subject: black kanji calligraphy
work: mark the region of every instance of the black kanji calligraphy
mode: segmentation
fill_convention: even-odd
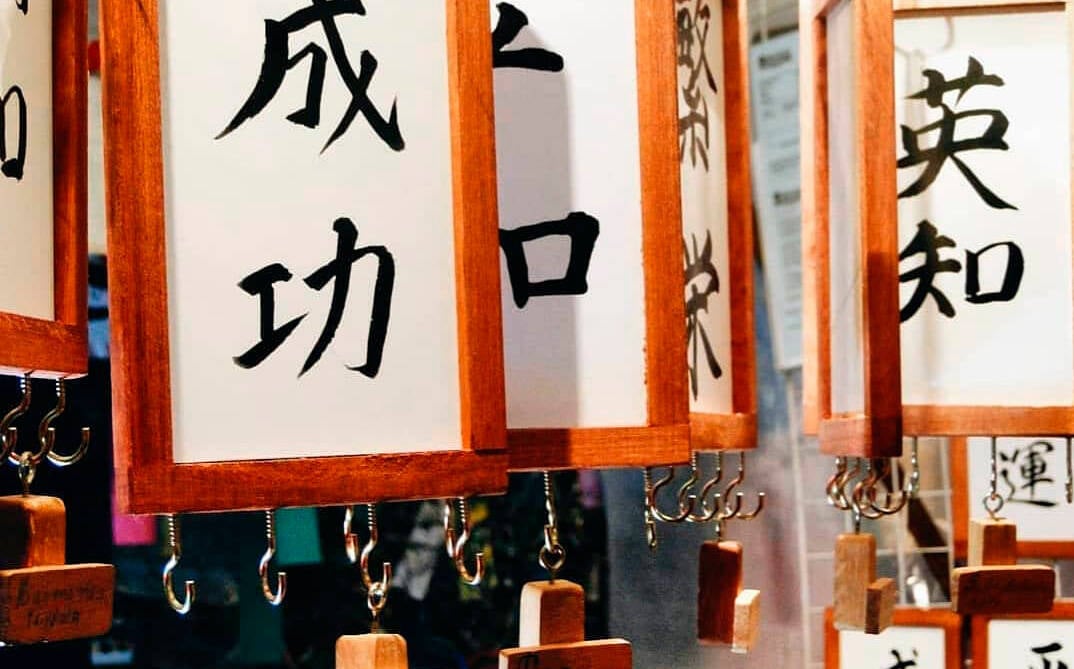
[[[898,194],[900,198],[911,197],[921,194],[933,183],[949,160],[956,166],[974,190],[989,206],[999,209],[1018,209],[1000,197],[986,185],[958,154],[979,150],[998,150],[1005,151],[1009,149],[1005,137],[1010,122],[1003,112],[993,109],[979,109],[956,112],[944,101],[948,93],[957,92],[956,107],[970,90],[978,86],[1005,86],[1004,80],[997,75],[985,73],[983,66],[977,59],[970,57],[966,75],[949,81],[941,72],[930,69],[923,71],[927,84],[925,88],[909,96],[909,99],[924,100],[928,107],[942,111],[941,119],[915,130],[905,125],[901,126],[902,143],[906,154],[897,161],[898,168],[908,168],[924,165],[924,169],[913,183]],[[988,125],[980,135],[975,137],[960,137],[957,132],[961,122],[970,121],[982,118],[987,119]],[[938,132],[934,146],[922,147],[920,143],[921,138]]]
[[[29,0],[15,0],[15,4],[16,8],[20,10],[24,15],[28,15],[28,8]]]
[[[931,296],[942,314],[950,318],[955,317],[955,309],[944,293],[934,285],[937,274],[945,272],[958,272],[963,268],[957,260],[940,258],[940,248],[955,248],[955,242],[942,234],[927,220],[919,223],[917,232],[906,248],[902,250],[899,256],[900,262],[922,254],[923,258],[918,266],[900,274],[900,283],[917,282],[909,301],[900,309],[900,320],[905,322],[914,316],[924,304],[927,298]]]
[[[1028,669],[1069,669],[1068,664],[1060,659],[1053,657],[1049,657],[1062,652],[1064,648],[1062,643],[1057,642],[1043,646],[1030,648],[1032,653],[1039,656],[1041,663],[1040,667],[1031,667]]]
[[[967,263],[966,294],[968,303],[981,304],[995,302],[1007,302],[1013,300],[1018,294],[1024,274],[1024,253],[1015,243],[1007,241],[991,244],[976,252],[967,252],[966,257]],[[1005,268],[1000,286],[996,290],[982,292],[980,277],[981,271],[981,260],[988,252],[1005,251]]]
[[[1036,441],[1024,447],[1000,451],[1000,477],[1008,489],[1005,501],[1049,508],[1058,505],[1055,501],[1040,497],[1038,488],[1049,489],[1056,481],[1048,475],[1048,462],[1046,456],[1056,449],[1049,441]]]
[[[365,16],[367,11],[360,0],[310,0],[311,5],[298,10],[282,20],[266,19],[264,60],[257,82],[250,96],[217,139],[225,137],[262,112],[279,92],[288,72],[308,58],[310,66],[305,105],[286,117],[294,124],[316,129],[320,124],[322,99],[328,55],[324,48],[312,42],[292,54],[291,36],[317,23],[321,26],[338,72],[351,95],[351,102],[322,150],[326,150],[346,132],[359,114],[363,115],[371,128],[384,143],[395,151],[401,151],[406,147],[398,121],[397,104],[394,100],[387,120],[369,97],[368,90],[378,67],[378,60],[369,50],[362,50],[357,73],[350,60],[336,20],[345,15]]]
[[[11,86],[0,99],[0,175],[19,181],[23,179],[27,150],[28,115],[27,102],[22,90],[19,86]],[[17,125],[14,133],[15,139],[14,153],[8,145],[8,104],[15,104],[14,118]]]
[[[529,23],[527,15],[512,4],[505,2],[497,3],[498,17],[497,24],[492,34],[493,48],[493,68],[512,68],[551,72],[561,72],[564,68],[564,61],[561,55],[547,49],[535,47],[512,49],[506,49]]]
[[[887,669],[908,669],[918,666],[917,661],[919,655],[917,650],[913,649],[907,659],[903,659],[902,654],[900,651],[894,649],[890,651],[895,663]]]
[[[357,247],[358,230],[350,219],[340,217],[332,226],[337,235],[337,246],[335,258],[313,272],[303,282],[313,290],[320,291],[332,283],[332,294],[329,311],[322,331],[302,367],[299,376],[303,376],[317,364],[333,340],[342,321],[349,294],[353,266],[365,257],[374,257],[378,264],[374,288],[365,360],[362,364],[346,368],[373,379],[380,371],[389,326],[396,271],[394,257],[384,246]],[[292,274],[285,266],[275,263],[255,272],[238,284],[246,293],[260,298],[260,340],[244,353],[234,358],[235,364],[246,369],[258,366],[283,344],[308,314],[295,317],[280,327],[276,326],[274,284],[290,281]]]
[[[703,246],[699,251],[697,236],[692,234],[690,245],[684,244],[686,295],[687,341],[689,352],[689,372],[692,394],[696,400],[699,392],[699,351],[703,350],[707,368],[713,379],[721,378],[723,373],[713,349],[705,326],[700,317],[701,312],[708,312],[710,298],[720,292],[720,282],[718,272],[713,260],[713,245],[711,232],[708,232]]]
[[[711,9],[707,0],[676,0],[677,9],[677,63],[686,76],[680,75],[680,86],[686,110],[679,120],[680,159],[684,164],[688,154],[694,167],[700,160],[705,170],[709,168],[710,123],[708,102],[706,98],[706,89],[715,94],[719,90],[708,59],[708,40],[712,19]]]
[[[509,279],[515,304],[520,309],[525,308],[532,297],[582,295],[588,292],[588,273],[600,229],[599,220],[584,212],[573,212],[561,220],[547,221],[510,230],[500,230],[499,239],[504,255]],[[526,243],[555,236],[566,236],[570,242],[570,251],[566,269],[560,278],[535,281],[531,280],[530,265],[526,250]]]

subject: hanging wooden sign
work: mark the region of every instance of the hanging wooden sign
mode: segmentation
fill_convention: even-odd
[[[1061,435],[1074,433],[1074,247],[1071,192],[1071,20],[1074,2],[895,1],[896,125],[901,139],[897,151],[904,426],[907,433],[935,435]]]
[[[87,89],[86,40],[87,9],[84,0],[54,0],[50,2],[8,2],[0,11],[0,184],[0,202],[4,202],[4,230],[0,253],[0,373],[61,378],[85,374],[87,367]]]
[[[492,4],[506,373],[510,466],[513,471],[683,463],[689,458],[682,269],[678,127],[676,108],[676,10],[684,3],[660,2],[514,0]]]
[[[506,487],[501,322],[499,306],[491,50],[488,8],[459,0],[432,4],[417,19],[405,5],[281,0],[217,5],[211,22],[197,3],[102,1],[104,99],[113,331],[113,370],[118,497],[127,512],[171,512],[334,504],[494,492]]]
[[[999,460],[999,494],[1005,499],[1001,514],[1018,526],[1017,555],[1024,558],[1074,559],[1074,508],[1067,503],[1065,484],[1066,474],[1066,439],[1032,438],[1000,438],[997,444]],[[952,495],[952,522],[955,557],[966,557],[971,511],[989,492],[988,483],[991,471],[988,439],[978,437],[962,438],[951,438],[949,449]]]
[[[839,631],[833,623],[833,611],[827,610],[825,618],[825,669],[891,669],[895,667],[928,667],[938,669],[961,669],[961,618],[947,609],[924,609],[903,607],[895,610],[892,627],[880,635],[868,635],[861,632]]]
[[[751,184],[750,180],[749,19],[746,0],[685,0],[676,4],[679,20],[679,140],[682,188],[683,248],[686,276],[687,355],[689,374],[691,440],[694,450],[743,450],[757,447],[753,263],[754,252]]]
[[[897,256],[894,148],[892,96],[893,78],[892,8],[887,2],[813,0],[801,3],[803,250],[806,270],[804,298],[806,365],[804,372],[804,399],[807,430],[818,432],[822,453],[879,458],[901,455],[901,413],[898,322],[898,263]]]
[[[981,669],[1002,669],[1006,667],[1039,667],[1060,669],[1065,666],[1074,666],[1074,600],[1059,600],[1049,614],[993,617],[985,616],[972,617],[972,648],[974,667]]]

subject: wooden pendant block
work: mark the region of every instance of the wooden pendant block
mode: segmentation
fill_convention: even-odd
[[[842,534],[837,539],[835,554],[834,603],[834,624],[836,629],[861,631],[866,629],[868,588],[875,581],[876,567],[876,539],[870,534]]]
[[[370,634],[340,637],[336,645],[336,669],[408,669],[408,658],[406,642],[400,635],[374,633]]]
[[[729,541],[709,542],[702,544],[699,563],[698,620],[698,638],[702,643],[727,645],[734,643],[736,600],[742,590],[743,574],[743,552],[741,543]]]
[[[747,654],[753,649],[758,636],[760,625],[760,590],[742,590],[736,598],[735,603],[734,629],[733,640],[731,649],[734,654]]]
[[[867,588],[866,603],[865,633],[876,635],[881,633],[892,625],[893,621],[897,597],[897,589],[895,581],[889,578],[881,578],[871,583]]]
[[[115,577],[114,566],[99,564],[65,565],[65,512],[63,502],[55,498],[31,496],[0,497],[0,632],[0,642],[21,645],[101,636],[111,628]]]
[[[1017,532],[1014,524],[1007,520],[971,520],[969,539],[968,566],[953,570],[951,588],[952,607],[956,613],[964,615],[988,615],[1046,613],[1052,610],[1056,594],[1056,577],[1052,568],[1041,565],[1017,565]]]
[[[520,648],[501,650],[499,662],[500,669],[565,669],[632,669],[632,651],[629,642],[622,640],[584,641],[584,591],[579,585],[558,579],[554,582],[529,583],[524,586],[520,608]]]

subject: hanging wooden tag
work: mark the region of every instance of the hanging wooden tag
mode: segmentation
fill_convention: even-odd
[[[114,566],[99,564],[64,565],[65,537],[65,511],[61,499],[31,496],[0,497],[0,632],[0,642],[19,645],[93,637],[104,634],[111,628],[115,574]]]
[[[892,625],[893,621],[897,596],[897,590],[895,580],[888,578],[874,580],[868,587],[866,593],[866,599],[865,634],[879,634]]]
[[[520,614],[520,648],[501,650],[499,669],[560,669],[565,666],[574,669],[630,669],[632,665],[632,650],[629,642],[622,640],[584,641],[584,592],[581,586],[567,581],[558,580],[554,582],[526,583],[523,590]]]
[[[407,644],[401,635],[372,633],[368,634],[341,637],[336,643],[336,669],[408,669]]]
[[[969,566],[953,570],[951,588],[952,606],[956,613],[968,615],[1048,613],[1052,608],[1056,594],[1056,577],[1052,568],[1042,565],[1017,565],[1017,530],[1015,524],[1005,520],[971,520],[968,552]]]
[[[699,562],[698,621],[698,638],[703,644],[733,644],[735,627],[736,600],[742,590],[743,572],[743,559],[742,544],[731,541],[709,541],[702,544]]]
[[[860,631],[866,629],[868,588],[875,581],[876,567],[876,539],[870,534],[842,534],[837,539],[835,554],[834,605],[834,623],[837,630]]]
[[[748,589],[740,592],[735,600],[734,627],[731,651],[737,654],[748,654],[756,643],[760,625],[760,591]]]

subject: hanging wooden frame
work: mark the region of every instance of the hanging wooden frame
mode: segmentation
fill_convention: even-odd
[[[969,460],[970,452],[967,437],[953,437],[949,440],[948,453],[950,472],[953,551],[955,559],[963,559],[967,557],[970,518],[980,514],[976,511],[981,508],[979,499],[971,499],[970,488]],[[1017,544],[1018,556],[1022,558],[1051,559],[1074,559],[1074,540],[1052,540],[1024,539],[1026,529],[1022,526]],[[1060,499],[1058,503],[1060,509],[1068,508],[1064,500]],[[1009,512],[1010,506],[1005,506],[1004,511]],[[1061,489],[1061,482],[1054,487]],[[1009,518],[1017,523],[1018,518]]]
[[[1074,433],[1074,396],[1068,406],[965,406],[943,405],[906,405],[903,409],[904,428],[907,434],[945,436],[972,436],[983,432],[998,436],[1060,436]],[[1074,45],[1074,2],[1041,0],[894,0],[895,18],[922,16],[955,16],[973,14],[996,14],[999,21],[1005,13],[1045,11],[1065,14],[1069,42]],[[1070,118],[1074,124],[1074,112]],[[1074,214],[1070,218],[1074,226]]]
[[[1009,616],[972,616],[971,621],[971,649],[974,667],[978,669],[989,669],[990,627],[992,622],[999,621],[1024,622],[1028,623],[1039,622],[1052,622],[1069,623],[1074,628],[1074,600],[1065,599],[1056,601],[1051,612],[1046,614]],[[1065,649],[1069,653],[1070,647],[1069,643],[1071,636],[1063,637]],[[999,666],[991,669],[1001,669]]]
[[[52,103],[53,300],[54,318],[50,320],[0,312],[0,373],[50,378],[65,378],[84,375],[87,369],[87,163],[87,8],[84,0],[52,0]]]
[[[510,471],[534,471],[591,468],[636,467],[659,464],[680,464],[689,460],[689,426],[683,296],[681,212],[676,98],[672,91],[676,79],[675,18],[674,3],[634,1],[635,14],[641,177],[642,246],[644,265],[646,424],[611,427],[546,427],[508,429]]]
[[[818,434],[822,453],[869,457],[893,457],[901,454],[900,350],[898,332],[898,276],[894,154],[893,62],[894,58],[892,8],[887,3],[856,0],[816,0],[800,3],[802,81],[801,79],[803,252],[804,424],[806,432]],[[857,352],[833,351],[833,323],[839,324],[832,305],[831,243],[841,229],[856,249],[857,263],[850,268],[850,286],[857,290],[857,295],[841,296],[840,304],[859,303],[850,314]],[[832,187],[830,119],[830,83],[851,85],[854,98],[847,107],[857,120],[846,155],[854,184],[841,189]],[[829,52],[829,20],[836,11],[850,12],[850,82],[840,82],[828,73],[835,60]],[[843,365],[853,357],[860,370],[850,369],[847,383],[860,385],[860,398],[839,399],[833,388],[833,363]],[[832,219],[833,193],[851,192],[846,214],[857,219],[857,226]]]
[[[750,87],[749,78],[749,14],[746,0],[719,0],[715,2],[722,15],[722,48],[723,72],[718,94],[723,97],[727,206],[727,280],[729,284],[729,308],[731,392],[730,413],[718,413],[691,406],[690,420],[692,449],[701,451],[754,449],[757,445],[757,416],[753,264],[754,252],[753,209],[751,174]]]
[[[449,112],[450,204],[453,228],[456,298],[460,450],[214,462],[177,463],[174,458],[168,280],[162,124],[160,13],[164,5],[157,0],[104,0],[101,4],[102,50],[113,335],[113,384],[117,496],[121,510],[134,513],[189,512],[312,506],[499,493],[506,488],[505,432],[494,150],[489,12],[487,5],[463,0],[446,0],[446,83]]]
[[[936,608],[924,609],[913,607],[900,607],[895,610],[892,629],[903,628],[938,628],[943,630],[945,659],[944,669],[958,669],[962,666],[961,649],[962,618],[947,608]],[[833,610],[830,608],[825,610],[824,634],[825,660],[824,665],[825,669],[841,669],[840,631],[835,628]]]

